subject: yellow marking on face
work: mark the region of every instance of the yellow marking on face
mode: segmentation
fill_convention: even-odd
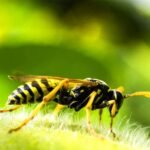
[[[81,91],[80,89],[80,93],[83,93],[84,92],[83,88]]]
[[[101,92],[101,90],[99,88],[97,91],[97,94],[100,94]]]

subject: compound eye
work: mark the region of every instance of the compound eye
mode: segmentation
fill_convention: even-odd
[[[109,100],[114,100],[115,99],[114,92],[113,90],[110,90],[108,94]]]
[[[123,100],[123,97],[122,93],[117,91],[116,93],[117,95],[117,99],[121,100],[122,98]]]

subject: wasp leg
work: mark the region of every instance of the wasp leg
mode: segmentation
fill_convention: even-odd
[[[109,106],[113,106],[112,107],[110,111],[111,118],[110,127],[110,131],[115,139],[116,135],[113,130],[112,128],[113,126],[113,119],[115,116],[118,110],[117,111],[116,101],[115,100],[111,100],[107,102],[108,107]]]
[[[111,117],[110,127],[110,131],[112,134],[114,139],[116,136],[116,135],[113,130],[112,128],[113,124],[113,117]]]
[[[57,104],[53,112],[53,115],[55,116],[59,115],[57,114],[66,106],[59,104]]]
[[[111,118],[110,127],[110,131],[115,139],[116,135],[113,130],[112,128],[113,124],[113,119],[115,116],[118,110],[117,109],[116,101],[114,100],[108,100],[110,101],[106,101],[98,106],[98,108],[103,108],[111,106],[113,107],[110,107],[110,114]]]
[[[58,115],[58,113],[66,106],[59,104],[57,104],[51,116],[50,115],[50,120],[52,121],[56,120],[55,119]]]
[[[12,111],[16,110],[22,106],[20,105],[16,105],[15,107],[7,109],[0,110],[0,113],[8,112],[12,112]]]
[[[104,109],[99,109],[99,125],[101,125],[102,116],[103,110]]]
[[[32,120],[44,105],[48,103],[48,102],[52,100],[52,99],[56,94],[59,90],[61,88],[69,82],[69,80],[67,79],[63,80],[50,92],[50,93],[45,96],[44,97],[41,103],[38,104],[36,108],[32,111],[28,118],[27,118],[16,128],[11,129],[10,128],[9,133],[15,132],[13,131],[18,131],[19,130],[24,126],[31,120]]]
[[[97,93],[95,91],[91,93],[90,96],[89,100],[85,107],[86,108],[87,122],[87,127],[90,132],[94,132],[93,131],[91,127],[91,123],[90,118],[90,115],[91,117],[90,112],[92,108],[92,104]]]

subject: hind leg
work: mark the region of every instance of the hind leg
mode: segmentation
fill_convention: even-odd
[[[11,108],[0,110],[0,113],[8,112],[12,112],[12,111],[16,110],[22,106],[23,105],[17,105]]]
[[[17,127],[9,130],[9,133],[13,133],[12,132],[20,130],[23,126],[24,126],[31,120],[35,117],[42,107],[53,99],[57,93],[63,86],[67,84],[69,80],[67,79],[65,79],[61,81],[50,93],[43,98],[42,102],[37,105],[37,106],[32,112],[29,116],[28,118],[27,118]]]

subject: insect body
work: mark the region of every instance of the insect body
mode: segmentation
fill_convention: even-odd
[[[39,103],[27,119],[25,119],[21,125],[16,128],[9,130],[9,133],[16,131],[20,129],[36,116],[36,115],[43,106],[53,100],[57,103],[57,105],[54,111],[54,115],[57,115],[60,110],[65,106],[67,106],[73,110],[78,111],[84,107],[86,108],[87,122],[87,126],[89,130],[91,129],[90,122],[90,111],[92,110],[99,109],[100,120],[101,118],[103,108],[108,107],[111,117],[110,130],[114,137],[115,135],[112,129],[113,119],[116,115],[122,104],[124,99],[128,97],[135,96],[141,96],[150,97],[150,92],[136,92],[132,94],[128,94],[124,95],[123,92],[123,86],[116,89],[111,89],[104,81],[96,79],[88,78],[83,80],[77,79],[71,79],[59,77],[43,76],[11,76],[11,79],[19,80],[25,83],[20,86],[15,90],[12,93],[8,98],[8,105],[16,105],[15,107],[8,109],[4,110],[0,110],[0,112],[6,112],[15,110],[19,108],[23,104],[38,102]]]
[[[70,84],[67,88],[63,87],[58,91],[53,99],[56,102],[63,105],[67,105],[69,108],[73,108],[77,111],[78,111],[87,104],[90,94],[94,91],[98,92],[97,93],[97,97],[96,95],[93,105],[93,109],[96,108],[94,105],[98,105],[98,103],[100,104],[107,95],[107,92],[109,88],[107,84],[104,82],[100,80],[94,79],[90,79],[88,78],[84,80],[83,83],[75,83],[76,86]],[[36,79],[32,81],[28,82],[27,82],[23,85],[19,86],[16,90],[15,89],[12,93],[8,98],[8,105],[19,105],[28,103],[41,102],[43,97],[47,95],[50,92],[61,82],[56,79],[49,79],[43,78],[41,79]],[[85,81],[85,84],[87,80],[89,85],[85,85],[83,84]],[[93,84],[90,83],[94,82],[93,83]]]

